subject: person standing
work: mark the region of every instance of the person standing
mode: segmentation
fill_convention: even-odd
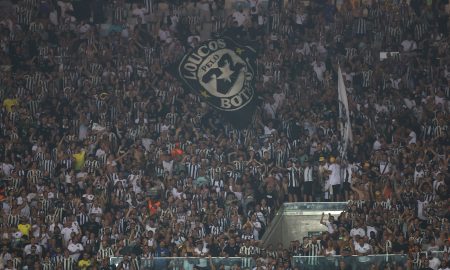
[[[303,187],[303,200],[306,202],[312,202],[313,200],[313,174],[314,168],[307,159],[306,161],[305,159],[305,165],[303,173],[304,182]]]

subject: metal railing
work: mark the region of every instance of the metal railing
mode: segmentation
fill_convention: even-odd
[[[253,258],[239,257],[165,257],[154,257],[152,258],[137,258],[140,270],[174,270],[179,269],[190,270],[196,268],[207,270],[215,268],[218,269],[223,266],[225,270],[230,270],[238,267],[243,268],[252,268],[257,264]],[[110,257],[110,264],[117,266],[123,261],[123,257]],[[134,258],[129,257],[130,263]]]
[[[362,269],[366,270],[373,269],[386,269],[387,266],[390,269],[396,269],[397,266],[405,266],[408,259],[408,255],[392,254],[384,255],[352,256],[294,256],[291,258],[292,266],[301,269],[325,269],[329,270],[334,269],[353,269],[351,270]],[[254,258],[240,257],[155,257],[151,258],[136,258],[140,270],[171,270],[181,269],[188,270],[196,268],[205,270],[214,269],[218,269],[221,267],[226,270],[231,270],[236,268],[245,269],[251,269],[256,266],[256,262]],[[110,257],[110,264],[117,267],[123,261],[123,257]],[[134,259],[129,257],[130,262]]]
[[[408,259],[407,255],[393,254],[386,254],[384,255],[352,256],[294,256],[292,259],[293,266],[302,269],[362,269],[366,270],[373,269],[387,269],[384,267],[389,266],[389,269],[396,269],[397,266],[405,266]]]

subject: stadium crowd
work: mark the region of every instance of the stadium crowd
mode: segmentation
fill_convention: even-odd
[[[278,1],[247,0],[235,4],[224,0],[129,0],[1,0],[0,6],[0,173],[2,196],[0,269],[111,269],[109,257],[125,256],[116,269],[144,269],[139,260],[161,257],[253,257],[257,262],[253,269],[299,269],[290,262],[293,255],[327,255],[408,254],[407,265],[369,265],[370,269],[449,269],[449,131],[450,93],[449,4],[447,0]],[[166,71],[165,67],[201,41],[215,35],[224,35],[258,46],[258,110],[251,127],[245,130],[235,130],[197,96],[184,90]],[[290,247],[276,246],[263,247],[259,241],[281,203],[297,201],[349,201],[348,209],[338,217],[323,216],[324,231],[321,236],[293,241]],[[353,139],[345,158],[342,154],[337,86],[338,62],[342,70],[348,93]],[[202,260],[200,264],[163,265],[173,269],[209,268]],[[355,269],[344,260],[332,269]],[[443,251],[434,257],[432,251]]]

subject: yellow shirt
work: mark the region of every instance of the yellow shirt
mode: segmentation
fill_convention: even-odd
[[[17,105],[18,104],[18,100],[16,99],[9,99],[9,98],[4,100],[3,105],[9,113],[10,112],[12,111],[12,107]]]
[[[19,224],[18,227],[18,229],[23,235],[28,236],[29,236],[29,232],[31,228],[31,225],[29,224]]]
[[[78,262],[78,267],[81,269],[87,269],[87,266],[88,268],[91,264],[91,261],[90,260],[82,259]]]
[[[73,158],[75,159],[75,163],[74,166],[75,170],[79,170],[83,167],[85,160],[85,152],[83,149],[81,152],[73,154]]]

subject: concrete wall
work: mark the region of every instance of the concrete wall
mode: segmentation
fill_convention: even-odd
[[[323,212],[317,211],[298,211],[296,212],[285,212],[276,216],[270,225],[262,240],[265,247],[271,244],[276,247],[281,242],[285,248],[289,247],[291,241],[299,240],[301,243],[304,236],[308,236],[308,232],[320,232],[328,230],[324,225],[320,224],[320,220]],[[337,218],[342,211],[325,211],[326,214],[330,213]]]

